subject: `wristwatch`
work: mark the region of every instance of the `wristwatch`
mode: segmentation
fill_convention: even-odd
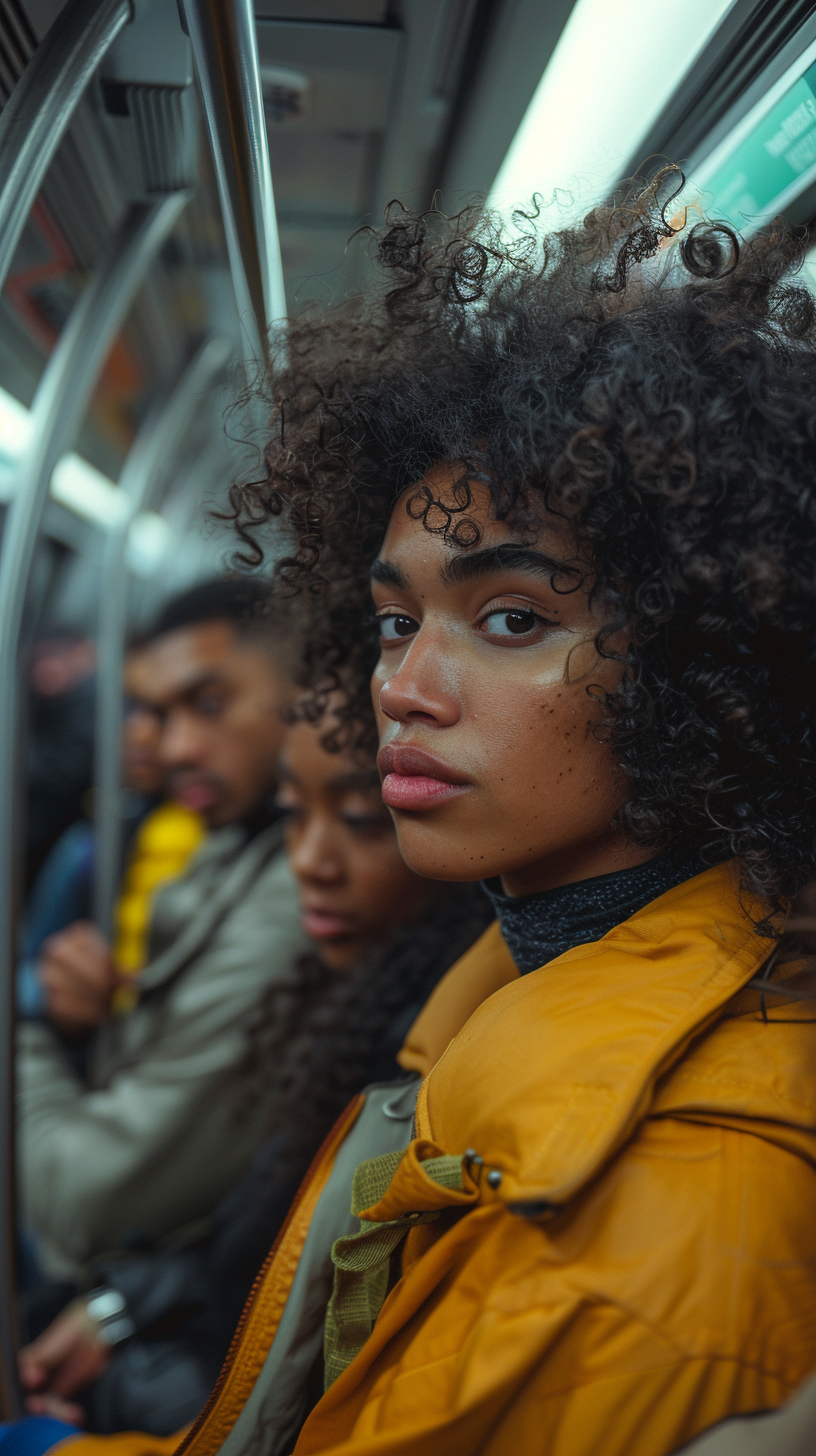
[[[135,1334],[136,1326],[127,1311],[126,1299],[118,1290],[103,1286],[93,1290],[85,1297],[84,1304],[85,1312],[95,1327],[96,1334],[101,1343],[110,1346],[117,1345]]]

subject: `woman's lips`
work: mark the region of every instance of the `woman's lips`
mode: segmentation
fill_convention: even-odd
[[[314,940],[333,939],[353,933],[354,928],[350,918],[334,911],[315,907],[301,906],[301,924],[305,933]]]
[[[438,806],[462,795],[470,787],[465,777],[441,760],[421,749],[409,746],[387,745],[378,754],[378,766],[383,777],[382,796],[386,805],[392,808],[406,810],[420,810]]]
[[[456,785],[433,778],[413,775],[408,776],[394,772],[387,774],[382,784],[382,799],[388,807],[406,810],[414,810],[434,807],[462,795],[466,790],[466,785]]]

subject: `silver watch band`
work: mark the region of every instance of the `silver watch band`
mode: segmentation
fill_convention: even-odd
[[[92,1291],[87,1297],[85,1306],[87,1314],[97,1327],[97,1334],[100,1342],[113,1347],[135,1334],[135,1325],[127,1311],[126,1301],[120,1292],[111,1288],[103,1287]]]

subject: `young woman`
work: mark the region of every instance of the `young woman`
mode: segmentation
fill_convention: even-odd
[[[674,179],[662,178],[640,202],[546,239],[530,223],[514,248],[476,219],[395,217],[379,248],[387,279],[378,303],[296,328],[265,482],[245,495],[241,525],[281,509],[301,547],[284,573],[291,582],[331,581],[334,604],[311,648],[318,674],[355,655],[362,704],[373,656],[361,630],[370,575],[380,645],[372,666],[384,791],[407,863],[422,875],[486,879],[502,925],[477,947],[484,1002],[446,1051],[419,1094],[415,1139],[392,1178],[382,1168],[360,1210],[368,1227],[441,1211],[401,1243],[399,1273],[364,1345],[348,1313],[351,1250],[341,1253],[327,1328],[327,1391],[300,1432],[297,1453],[465,1452],[660,1456],[728,1413],[775,1407],[816,1363],[815,1188],[816,1041],[807,1013],[746,991],[771,951],[788,899],[813,872],[816,807],[814,632],[816,628],[816,332],[812,299],[784,279],[798,252],[780,233],[740,247],[726,229],[671,227],[663,203]],[[439,1189],[425,1159],[460,1159],[459,1184]],[[504,943],[522,975],[511,980]]]
[[[476,886],[435,884],[411,871],[401,858],[391,818],[382,802],[378,772],[370,759],[328,753],[321,741],[328,728],[299,723],[287,732],[280,768],[278,801],[287,815],[286,848],[299,886],[303,926],[315,948],[295,962],[290,979],[271,988],[250,1031],[244,1075],[247,1109],[258,1099],[268,1104],[270,1136],[250,1172],[216,1210],[207,1239],[197,1246],[98,1265],[99,1283],[119,1297],[115,1313],[131,1336],[117,1352],[87,1317],[87,1299],[73,1305],[22,1353],[22,1375],[32,1412],[54,1414],[101,1432],[140,1428],[163,1436],[197,1415],[217,1375],[246,1298],[307,1167],[338,1116],[366,1084],[401,1076],[397,1059],[404,1037],[441,974],[471,945],[493,916],[488,901]]]
[[[664,1456],[724,1416],[776,1408],[816,1364],[816,1030],[772,962],[788,899],[814,873],[816,798],[814,635],[816,627],[816,332],[811,298],[784,280],[799,251],[777,232],[741,248],[727,229],[666,223],[665,176],[641,198],[546,238],[529,218],[516,245],[480,219],[395,216],[378,244],[386,281],[379,297],[291,327],[265,481],[239,498],[241,532],[282,511],[298,548],[282,575],[327,602],[308,655],[323,694],[341,667],[356,670],[360,694],[342,718],[348,743],[363,734],[369,677],[379,721],[382,786],[408,866],[423,876],[486,879],[500,918],[438,986],[410,1038],[434,1064],[420,1091],[412,1126],[387,1143],[375,1100],[351,1106],[301,1187],[203,1417],[187,1439],[186,1456],[451,1456]],[[377,633],[362,629],[371,581]],[[322,1398],[313,1361],[323,1334]],[[338,1214],[343,1189],[359,1223]]]

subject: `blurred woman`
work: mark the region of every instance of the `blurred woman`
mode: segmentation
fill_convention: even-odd
[[[287,814],[286,846],[299,887],[302,921],[315,946],[294,963],[290,979],[271,988],[247,1037],[246,1103],[271,1096],[269,1138],[249,1173],[217,1210],[209,1230],[194,1246],[99,1267],[100,1287],[71,1305],[20,1357],[30,1412],[53,1415],[102,1433],[135,1428],[159,1435],[176,1430],[199,1411],[219,1370],[248,1292],[284,1218],[303,1174],[348,1101],[364,1086],[400,1076],[397,1057],[405,1035],[435,984],[493,918],[489,903],[478,887],[435,883],[413,873],[402,860],[373,762],[326,751],[326,728],[297,723],[286,736],[280,771],[279,805]],[[118,1347],[108,1342],[117,1329],[126,1336]],[[109,1312],[94,1322],[95,1309]]]

